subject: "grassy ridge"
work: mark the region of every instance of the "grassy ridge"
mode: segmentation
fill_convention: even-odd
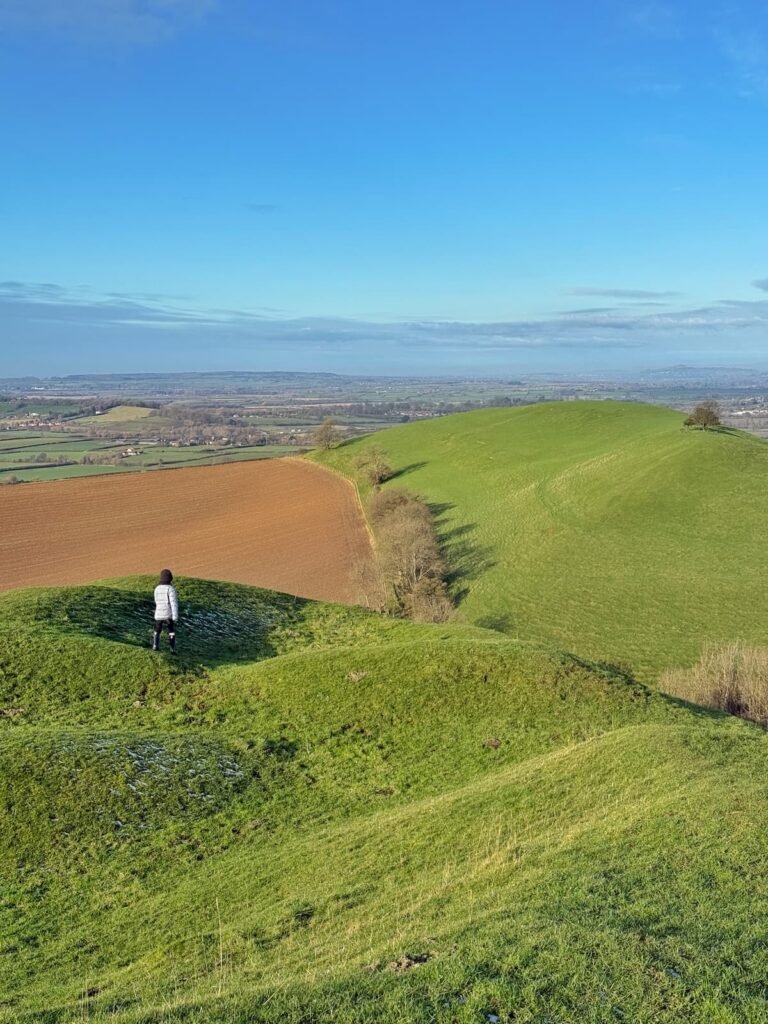
[[[391,429],[373,439],[387,449],[398,475],[390,486],[403,484],[426,496],[434,507],[460,599],[459,619],[571,650],[591,659],[627,662],[645,678],[654,678],[661,668],[694,662],[704,642],[763,639],[765,614],[755,589],[768,568],[768,555],[763,539],[768,529],[768,447],[748,434],[683,431],[681,414],[655,407],[613,402],[552,403],[514,410],[484,410]],[[351,475],[354,455],[369,442],[363,439],[322,456],[327,463]]]
[[[0,1022],[66,1023],[85,1020],[141,1024],[284,1022],[525,1021],[754,1022],[768,1020],[760,978],[766,932],[766,739],[757,728],[672,701],[615,672],[477,628],[421,626],[236,585],[182,579],[181,655],[176,659],[147,650],[150,578],[83,588],[19,591],[0,599]]]

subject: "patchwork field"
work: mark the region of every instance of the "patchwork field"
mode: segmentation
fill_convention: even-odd
[[[125,439],[88,437],[86,430],[80,433],[43,430],[0,431],[0,484],[42,481],[172,468],[179,466],[214,466],[236,461],[257,460],[298,454],[296,446],[277,444],[239,446],[204,444],[187,445],[158,443],[139,439],[129,444]],[[158,425],[150,417],[138,417],[127,424]],[[109,414],[105,414],[95,419],[105,420]]]
[[[348,573],[352,564],[370,555],[369,537],[354,490],[345,480],[317,466],[299,460],[284,459],[191,469],[28,484],[0,489],[0,591],[22,586],[80,583],[114,575],[156,571],[168,564],[175,572],[253,584],[308,597],[341,601],[353,599]]]

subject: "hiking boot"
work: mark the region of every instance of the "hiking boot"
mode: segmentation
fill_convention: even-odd
[[[176,643],[175,638],[170,638],[169,641],[170,649],[170,653],[175,656],[177,652],[176,649]]]
[[[158,653],[159,649],[159,639],[157,635],[154,635],[152,642],[152,650]]]

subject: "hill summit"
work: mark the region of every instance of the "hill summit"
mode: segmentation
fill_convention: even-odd
[[[570,650],[592,660],[625,663],[644,679],[653,680],[661,669],[694,662],[704,645],[742,639],[755,643],[763,638],[765,615],[758,588],[768,569],[768,554],[763,539],[768,531],[768,445],[743,432],[684,430],[684,414],[653,406],[607,401],[580,401],[478,411],[402,426],[344,445],[323,456],[325,462],[354,477],[356,455],[372,443],[385,448],[396,475],[385,487],[405,486],[424,496],[432,506],[452,573],[459,620]]]

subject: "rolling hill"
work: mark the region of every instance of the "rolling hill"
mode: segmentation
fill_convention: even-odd
[[[754,726],[663,697],[615,671],[473,626],[422,626],[234,584],[182,579],[181,655],[176,659],[147,650],[152,578],[133,578],[78,588],[14,591],[0,597],[0,1021],[42,1024],[105,1021],[127,1024],[438,1022],[767,1022],[765,979],[768,795],[766,735]]]
[[[768,446],[743,432],[684,431],[682,414],[658,407],[627,403],[582,401],[473,412],[402,426],[342,446],[321,456],[324,462],[354,477],[354,456],[373,442],[385,448],[398,475],[387,486],[405,486],[425,496],[434,509],[459,603],[457,620],[497,629],[511,636],[549,643],[591,659],[629,664],[643,679],[652,680],[662,668],[693,663],[704,644],[741,639],[755,643],[764,639],[766,615],[760,587],[768,569]]]

